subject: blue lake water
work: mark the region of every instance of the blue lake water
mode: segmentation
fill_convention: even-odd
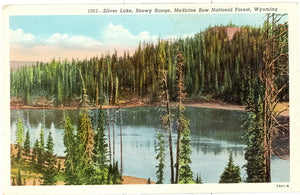
[[[190,123],[191,138],[192,144],[191,167],[195,178],[197,174],[201,175],[203,183],[218,183],[221,175],[228,162],[230,152],[232,152],[234,163],[241,168],[241,175],[242,179],[246,179],[246,171],[243,167],[246,163],[244,156],[246,146],[242,136],[242,130],[243,119],[247,116],[246,112],[226,110],[202,108],[186,107],[185,114]],[[156,179],[156,167],[158,163],[155,159],[156,153],[155,154],[156,136],[157,132],[165,133],[162,129],[160,123],[161,108],[153,107],[122,108],[122,114],[123,122],[122,126],[123,148],[123,174],[133,176],[144,178],[151,178],[154,182]],[[33,146],[35,140],[39,137],[43,113],[45,116],[45,141],[51,130],[55,144],[54,149],[56,154],[60,156],[64,156],[63,134],[63,110],[11,110],[11,143],[15,143],[15,135],[17,119],[17,112],[23,118],[25,122],[28,121],[31,141],[31,146]],[[290,177],[290,165],[289,161],[280,159],[276,156],[272,156],[271,161],[272,182],[288,182]],[[115,128],[116,138],[116,147],[115,156],[116,161],[120,161],[120,123],[118,110],[109,109],[111,121],[114,113],[116,120]],[[165,178],[164,183],[169,183],[170,174],[169,161],[169,156],[167,153],[165,164]],[[73,121],[73,125],[77,126],[79,110],[66,110]],[[174,155],[176,149],[175,145],[177,137],[175,121],[172,134],[173,140]],[[90,115],[95,126],[96,124],[97,110],[91,110]],[[112,142],[112,131],[113,129],[111,125],[111,144]],[[168,143],[167,136],[164,142]],[[108,134],[106,126],[106,137]],[[165,149],[168,151],[168,144]]]

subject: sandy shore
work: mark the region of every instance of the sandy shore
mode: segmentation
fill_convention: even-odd
[[[201,103],[189,103],[185,104],[185,106],[194,107],[209,108],[214,109],[218,109],[233,110],[242,111],[246,111],[245,108],[246,108],[245,106],[230,104],[218,102],[205,102]]]
[[[184,106],[191,107],[207,108],[216,109],[234,110],[239,111],[246,111],[246,106],[236,105],[237,104],[232,104],[221,102],[205,102],[195,103],[187,102],[189,103],[184,103]],[[140,107],[145,107],[158,106],[162,105],[158,103],[154,104],[147,104],[140,101],[135,101],[135,102],[117,105],[110,105],[102,106],[101,109],[117,108],[122,107],[120,108]],[[11,110],[18,109],[43,109],[64,110],[74,110],[81,109],[78,107],[51,107],[43,106],[45,107],[33,106],[11,106]],[[287,109],[280,114],[280,115],[289,117],[289,109],[288,111],[289,104],[287,103],[281,103],[277,105],[278,109],[277,110],[281,109],[279,110]],[[86,109],[99,109],[100,107],[89,107]],[[174,106],[178,104],[179,103],[174,102],[170,105]]]

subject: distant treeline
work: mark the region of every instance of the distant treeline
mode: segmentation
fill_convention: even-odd
[[[115,51],[111,54],[104,55],[83,60],[61,61],[54,60],[48,63],[38,62],[34,65],[11,70],[11,96],[24,99],[27,105],[34,104],[33,99],[44,96],[53,100],[56,106],[66,103],[73,99],[80,99],[83,91],[81,72],[90,102],[94,104],[100,104],[115,103],[119,100],[135,97],[145,99],[150,103],[160,100],[161,79],[160,74],[163,70],[167,72],[168,88],[171,101],[175,101],[178,97],[176,86],[176,55],[178,51],[183,53],[184,59],[184,78],[185,90],[188,98],[197,98],[202,97],[210,99],[218,99],[227,102],[241,104],[246,104],[250,90],[264,88],[258,77],[260,68],[264,65],[263,57],[265,49],[264,33],[262,28],[245,27],[236,29],[232,32],[233,27],[211,27],[186,39],[166,40],[158,40],[158,44],[142,42],[131,56],[128,52],[120,55]],[[288,77],[282,79],[278,85],[285,82]],[[289,100],[287,95],[285,100]]]

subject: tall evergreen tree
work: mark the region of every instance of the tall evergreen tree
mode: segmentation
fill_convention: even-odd
[[[272,135],[281,129],[287,130],[289,128],[289,124],[282,124],[278,121],[278,117],[280,113],[285,110],[278,111],[274,110],[279,102],[285,99],[288,93],[289,83],[288,79],[289,71],[288,38],[288,23],[278,24],[285,15],[286,14],[272,14],[267,14],[267,18],[265,24],[265,40],[266,48],[264,52],[263,60],[265,64],[260,70],[259,76],[261,80],[264,84],[264,86],[263,113],[264,146],[265,152],[264,156],[265,172],[266,176],[265,181],[267,182],[271,182],[271,157],[272,149],[271,145],[272,139]]]
[[[188,184],[189,183],[194,183],[192,169],[191,171],[190,165],[192,162],[190,156],[192,152],[191,145],[190,133],[189,126],[188,122],[183,115],[184,108],[182,108],[180,113],[179,120],[179,129],[181,130],[180,145],[179,164],[179,168],[178,183]]]
[[[30,152],[31,154],[30,147],[30,139],[29,130],[27,130],[24,144],[24,154],[28,157],[30,157]]]
[[[38,143],[39,143],[38,151],[37,156],[37,164],[41,167],[43,166],[44,160],[44,151],[45,147],[44,140],[44,126],[43,124],[45,123],[43,123],[41,128],[40,135],[40,139]]]
[[[95,130],[95,139],[94,154],[93,159],[95,167],[95,172],[94,174],[95,176],[92,182],[92,184],[106,184],[107,180],[108,169],[107,162],[108,162],[107,155],[107,145],[105,137],[105,122],[104,113],[102,108],[101,108],[99,109],[98,110],[98,122],[97,127]]]
[[[12,179],[13,181],[12,182],[12,186],[16,186],[16,180],[15,182],[16,178],[17,177],[13,177]]]
[[[166,154],[165,153],[165,142],[163,136],[163,134],[159,133],[157,133],[157,140],[158,142],[155,149],[156,153],[156,161],[157,159],[159,163],[158,164],[156,167],[157,167],[156,176],[157,174],[157,184],[162,184],[164,179],[164,170],[165,166],[164,163]]]
[[[179,103],[178,108],[178,113],[179,118],[177,124],[177,137],[176,156],[176,166],[175,183],[178,183],[179,178],[179,173],[180,155],[180,148],[181,148],[180,144],[181,138],[181,134],[182,130],[181,127],[183,127],[180,123],[180,121],[184,121],[179,117],[182,117],[182,109],[184,108],[182,104],[183,101],[185,97],[184,90],[184,76],[183,78],[184,71],[183,73],[184,61],[183,55],[181,52],[177,52],[176,58],[177,62],[176,74],[177,78],[177,86]]]
[[[107,110],[107,121],[108,135],[108,147],[109,161],[111,164],[112,160],[111,145],[111,140],[110,125],[110,113],[108,108]]]
[[[258,102],[250,107],[250,112],[248,117],[244,125],[245,131],[246,131],[245,136],[247,139],[247,148],[245,154],[245,158],[247,162],[245,166],[246,167],[247,177],[246,182],[252,183],[255,182],[266,182],[265,178],[266,178],[265,165],[264,161],[265,157],[264,155],[265,151],[263,142],[264,138],[263,121],[263,106],[261,98],[259,96]]]
[[[240,172],[240,168],[239,167],[234,165],[232,156],[232,152],[231,152],[229,157],[229,161],[226,168],[225,169],[220,178],[219,184],[220,183],[237,183],[241,182]]]
[[[120,106],[119,110],[120,124],[120,160],[121,164],[120,167],[121,165],[120,169],[121,175],[123,172],[123,136],[122,127],[123,123],[122,114],[122,110]]]
[[[202,180],[201,176],[197,174],[195,181],[196,184],[202,184]]]
[[[172,132],[172,122],[170,107],[170,101],[168,88],[167,77],[165,72],[163,71],[161,72],[162,76],[162,81],[164,90],[163,91],[163,95],[165,99],[166,105],[166,114],[161,117],[162,121],[162,128],[168,133],[169,151],[170,161],[171,177],[170,179],[171,183],[174,183],[174,168],[173,155],[173,151]]]
[[[37,138],[36,140],[33,147],[32,156],[32,162],[36,164],[37,164],[37,160],[39,153],[39,142]]]
[[[16,131],[16,143],[17,143],[16,147],[18,148],[17,159],[20,159],[21,157],[22,152],[21,152],[24,142],[24,128],[23,121],[20,117],[18,113],[18,119]]]
[[[91,184],[93,179],[94,171],[94,164],[93,160],[95,140],[94,139],[95,135],[90,118],[88,117],[87,110],[83,110],[80,114],[79,119],[79,123],[77,133],[78,148],[77,151],[77,160],[78,166],[76,166],[76,171],[78,175],[77,176],[79,179],[80,184]]]
[[[66,158],[64,163],[65,169],[65,180],[66,184],[70,185],[73,184],[79,184],[78,181],[78,179],[76,173],[76,162],[77,147],[75,135],[75,131],[74,127],[71,123],[71,120],[68,114],[66,114],[68,113],[64,114],[64,138],[63,138],[65,149],[65,154]]]
[[[95,133],[95,137],[94,156],[94,161],[98,166],[103,167],[105,166],[108,160],[107,159],[107,145],[105,137],[105,123],[104,112],[102,108],[101,108],[99,109],[98,110],[98,124]]]
[[[117,162],[113,164],[110,164],[108,170],[107,184],[120,184],[122,181],[122,174],[120,172],[118,168],[118,162]]]
[[[184,115],[184,111],[185,109],[182,103],[185,98],[184,87],[184,68],[184,58],[182,53],[178,52],[176,57],[177,61],[177,83],[179,103],[178,108],[177,134],[177,145],[176,174],[175,183],[194,183],[193,176],[193,174],[189,165],[191,162],[190,156],[192,152],[191,147],[190,133],[188,121],[186,119]]]
[[[45,165],[42,178],[43,180],[43,185],[54,185],[57,181],[56,177],[57,173],[57,168],[55,167],[56,163],[57,160],[55,155],[54,154],[54,144],[51,132],[50,132],[48,136],[46,148],[45,152],[44,156],[45,154],[44,160],[45,158]]]
[[[18,170],[17,177],[17,186],[21,186],[22,184],[22,179],[20,170]]]
[[[16,132],[16,140],[17,146],[18,144],[21,148],[23,146],[24,142],[24,128],[23,121],[19,115],[18,116],[18,121],[16,127],[17,125]]]
[[[112,161],[114,165],[116,161],[115,158],[115,148],[116,142],[115,129],[116,117],[116,113],[115,109],[113,109],[113,113],[112,124],[112,129],[113,127],[112,132],[113,136],[112,151],[113,149],[112,153],[113,161]]]

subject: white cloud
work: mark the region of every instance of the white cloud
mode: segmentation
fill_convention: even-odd
[[[53,58],[62,58],[60,59],[69,58],[67,59],[78,58],[83,59],[85,58],[103,54],[110,51],[118,50],[118,54],[126,51],[133,52],[136,48],[140,41],[147,41],[145,42],[153,41],[155,44],[158,39],[158,36],[151,35],[148,31],[143,31],[137,34],[134,34],[121,25],[115,25],[111,22],[105,29],[102,34],[100,34],[98,38],[93,38],[82,35],[78,35],[58,33],[54,33],[47,37],[37,36],[29,33],[25,33],[22,29],[14,30],[10,30],[11,55],[11,59],[18,60],[41,60],[46,61]]]
[[[130,46],[136,45],[140,42],[138,41],[153,41],[157,40],[158,37],[156,36],[150,35],[150,33],[146,31],[143,31],[141,32],[137,35],[132,34],[129,30],[125,28],[121,25],[115,25],[112,23],[110,23],[105,30],[103,35],[103,39],[106,43],[113,44],[127,45]]]
[[[48,46],[52,46],[71,49],[85,49],[89,48],[93,49],[102,46],[101,42],[98,41],[89,37],[88,37],[81,35],[74,35],[55,33],[43,40],[39,39],[34,35],[29,33],[26,33],[21,29],[14,30],[10,29],[10,43],[12,44],[16,44],[20,46],[27,47],[29,46],[32,47],[40,45]]]
[[[46,40],[47,45],[64,47],[71,48],[96,48],[102,46],[102,43],[94,39],[81,35],[73,35],[56,33],[54,34],[53,34],[48,38]]]
[[[29,33],[24,33],[22,29],[20,29],[14,30],[10,29],[10,42],[13,44],[29,45],[33,44],[36,39],[37,38],[33,35]]]

